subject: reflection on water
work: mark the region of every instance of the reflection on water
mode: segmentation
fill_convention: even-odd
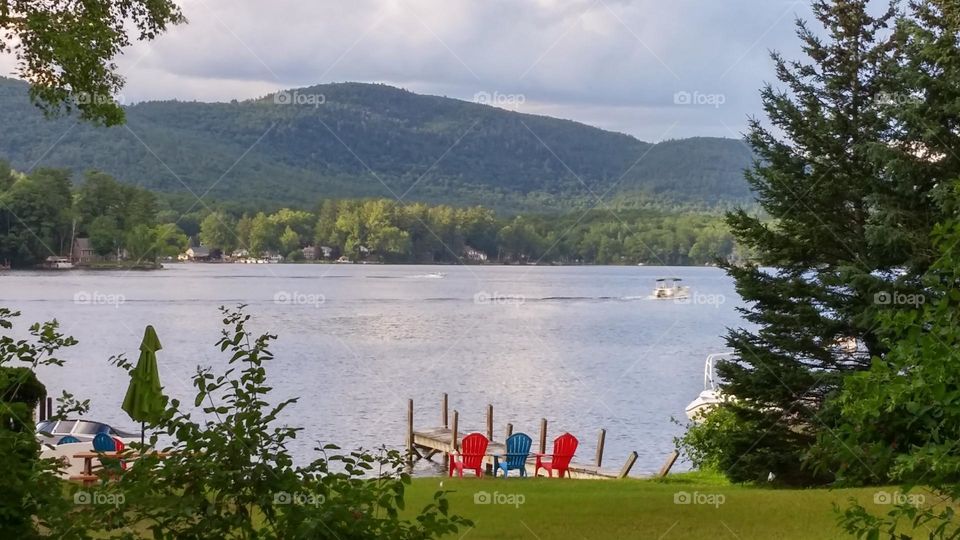
[[[655,471],[672,448],[672,438],[681,431],[670,419],[684,419],[683,407],[701,391],[704,356],[723,349],[725,327],[740,325],[732,283],[719,270],[708,268],[600,267],[447,267],[336,265],[172,265],[160,272],[12,272],[0,276],[0,304],[23,311],[18,330],[24,333],[28,322],[56,317],[81,344],[62,355],[69,361],[65,368],[44,369],[41,376],[53,394],[65,389],[92,401],[91,417],[126,427],[132,424],[119,407],[127,384],[124,373],[108,364],[107,357],[122,352],[135,359],[144,325],[153,323],[165,348],[159,354],[161,376],[168,394],[192,404],[190,376],[198,366],[221,366],[226,360],[214,347],[220,333],[218,305],[248,304],[254,331],[279,333],[272,381],[277,398],[295,396],[301,398],[284,419],[305,428],[291,450],[305,460],[319,441],[349,447],[402,446],[407,398],[415,399],[417,426],[440,424],[440,394],[449,392],[451,409],[459,410],[462,430],[483,430],[487,402],[495,406],[495,432],[501,437],[507,422],[537,438],[541,416],[550,419],[550,439],[566,430],[581,438],[581,456],[592,459],[598,428],[608,428],[604,463],[616,469],[633,449],[640,454],[634,474]],[[694,298],[686,304],[648,299],[655,277],[679,275],[692,287]]]

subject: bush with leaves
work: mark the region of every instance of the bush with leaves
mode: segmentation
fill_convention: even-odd
[[[960,499],[960,327],[960,223],[937,228],[934,238],[942,256],[926,277],[929,293],[920,310],[892,310],[881,318],[881,334],[891,351],[882,358],[874,358],[871,369],[849,378],[835,403],[840,421],[831,435],[822,436],[811,457],[818,466],[834,470],[840,482],[848,484],[875,483],[902,483],[901,492],[923,497],[906,497],[883,516],[873,515],[853,499],[841,518],[841,524],[847,531],[866,538],[911,538],[905,531],[912,529],[928,538],[960,538],[960,524],[955,522],[955,508]]]
[[[781,485],[795,485],[813,479],[821,483],[828,481],[824,475],[794,466],[804,457],[803,439],[810,435],[799,428],[791,428],[785,425],[768,428],[777,431],[777,436],[767,445],[759,446],[757,431],[763,420],[763,411],[751,414],[751,409],[740,407],[732,401],[718,406],[704,415],[700,422],[687,425],[686,431],[681,437],[675,438],[675,444],[682,454],[698,469],[720,472],[734,483],[766,483],[771,481]]]
[[[400,519],[399,513],[404,507],[404,491],[411,478],[404,471],[404,456],[394,451],[336,453],[337,447],[330,445],[317,449],[321,457],[304,466],[297,466],[286,447],[301,429],[278,424],[281,413],[297,399],[288,399],[272,405],[268,400],[267,365],[275,359],[268,346],[277,337],[268,333],[255,337],[246,329],[251,317],[240,309],[223,309],[225,330],[217,346],[231,356],[225,373],[216,375],[209,369],[198,369],[192,380],[197,392],[194,406],[201,407],[206,418],[196,422],[175,398],[155,427],[149,446],[158,446],[161,434],[173,440],[164,450],[166,458],[147,451],[119,479],[96,486],[98,499],[117,502],[114,506],[98,507],[96,512],[74,512],[79,530],[90,537],[133,538],[336,538],[341,540],[367,538],[426,539],[454,532],[469,521],[450,514],[444,493],[438,491],[434,501],[411,520]],[[132,364],[121,357],[115,363],[129,370]],[[135,443],[131,452],[140,451]]]
[[[32,325],[29,330],[32,339],[16,339],[9,335],[13,327],[13,319],[21,314],[5,308],[0,308],[0,424],[0,470],[4,471],[3,486],[0,490],[0,537],[24,539],[37,538],[44,532],[71,526],[67,520],[70,506],[63,498],[62,483],[58,477],[61,464],[54,460],[41,458],[41,444],[37,441],[33,416],[36,405],[46,394],[45,388],[36,377],[35,371],[38,366],[62,365],[63,361],[56,357],[57,350],[77,344],[75,339],[61,335],[56,321]],[[68,393],[59,400],[58,418],[70,412],[81,412],[87,408],[87,403],[76,403]]]

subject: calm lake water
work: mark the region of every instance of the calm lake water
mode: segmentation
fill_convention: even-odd
[[[313,265],[227,265],[175,264],[156,272],[11,272],[0,274],[0,304],[22,311],[17,334],[25,334],[28,323],[57,317],[65,332],[81,342],[63,354],[68,366],[43,370],[42,379],[54,396],[63,388],[92,401],[91,417],[122,427],[135,427],[120,409],[127,382],[125,373],[107,363],[111,355],[123,353],[135,361],[145,324],[154,324],[164,348],[159,354],[160,373],[168,394],[192,405],[190,377],[197,366],[222,366],[226,359],[214,346],[220,335],[219,306],[245,303],[254,318],[253,331],[279,333],[271,377],[277,397],[300,397],[284,420],[306,428],[292,449],[300,459],[310,458],[317,441],[347,447],[403,446],[407,398],[414,398],[417,426],[439,425],[441,392],[449,392],[451,409],[459,409],[462,430],[484,430],[486,403],[495,405],[495,432],[500,439],[508,421],[537,440],[541,416],[550,420],[549,439],[567,430],[582,440],[578,453],[586,462],[593,458],[598,428],[607,428],[605,467],[618,468],[632,449],[640,453],[633,475],[655,472],[673,447],[671,439],[682,431],[670,418],[685,420],[684,408],[701,390],[705,355],[723,350],[724,328],[743,324],[735,310],[740,303],[729,278],[714,268]],[[694,297],[689,305],[648,299],[656,277],[679,276],[692,286]]]

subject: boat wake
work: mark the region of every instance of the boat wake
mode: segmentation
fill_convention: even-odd
[[[412,279],[442,279],[446,277],[446,274],[441,272],[434,272],[436,273],[419,274],[404,276]]]

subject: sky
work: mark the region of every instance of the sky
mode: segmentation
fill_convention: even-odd
[[[121,95],[125,103],[157,99],[221,101],[259,97],[281,89],[344,81],[381,82],[417,92],[486,103],[522,112],[565,118],[632,135],[650,142],[693,136],[742,137],[748,116],[761,116],[759,87],[775,79],[769,51],[776,50],[793,59],[800,54],[793,21],[798,17],[810,19],[809,3],[772,0],[272,0],[181,0],[189,24],[176,27],[153,42],[131,45],[116,62],[128,82]],[[11,57],[0,57],[0,71],[12,75],[14,63]]]

